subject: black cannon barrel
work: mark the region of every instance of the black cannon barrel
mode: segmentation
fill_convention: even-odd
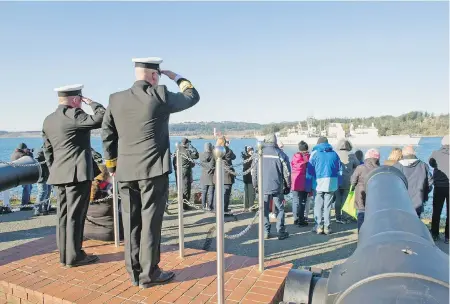
[[[24,156],[19,159],[15,161],[10,164],[0,164],[0,192],[16,187],[20,185],[32,184],[36,183],[39,179],[41,175],[42,171],[41,167],[35,159],[29,156]]]
[[[407,191],[407,182],[405,176],[397,168],[384,166],[373,171],[368,177],[366,184],[366,200],[365,221],[360,231],[357,249],[343,264],[333,267],[328,279],[321,278],[317,281],[298,270],[292,270],[287,279],[286,284],[284,302],[289,303],[299,303],[322,304],[334,303],[353,304],[397,303],[412,304],[418,303],[449,304],[449,257],[435,245],[427,228],[418,217],[413,207]],[[294,282],[309,284],[309,294],[303,291],[302,302],[296,300]],[[286,287],[288,290],[286,298]]]

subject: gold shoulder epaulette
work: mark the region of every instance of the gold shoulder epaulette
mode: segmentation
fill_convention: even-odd
[[[109,160],[105,160],[105,166],[108,168],[113,168],[117,166],[117,158],[116,158]]]

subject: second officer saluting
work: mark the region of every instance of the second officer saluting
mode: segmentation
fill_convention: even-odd
[[[159,58],[138,58],[133,60],[135,67],[136,81],[130,89],[112,94],[103,120],[102,131],[103,148],[106,161],[106,166],[111,174],[115,174],[116,179],[119,183],[119,192],[121,197],[125,247],[125,265],[133,284],[145,288],[170,281],[174,276],[174,272],[164,272],[158,266],[160,259],[160,247],[162,222],[168,195],[169,176],[171,172],[169,130],[169,118],[171,113],[183,111],[195,105],[200,99],[198,92],[188,80],[170,71],[161,71],[159,66],[163,60]],[[162,73],[177,83],[181,92],[173,93],[167,90],[166,86],[158,84]]]
[[[47,184],[55,185],[58,200],[57,213],[58,220],[56,232],[57,243],[60,256],[60,263],[69,267],[84,265],[97,261],[98,257],[94,255],[86,255],[82,248],[84,225],[90,197],[91,183],[95,176],[94,164],[91,149],[90,134],[91,130],[100,128],[101,126],[105,109],[102,105],[82,96],[81,91],[84,85],[74,85],[54,89],[58,93],[59,105],[56,111],[45,118],[42,133],[44,142],[43,151],[50,172]],[[92,108],[94,115],[88,115],[81,108],[82,101]]]

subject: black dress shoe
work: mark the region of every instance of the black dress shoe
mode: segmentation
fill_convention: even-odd
[[[68,264],[65,266],[69,268],[76,267],[91,264],[96,262],[99,260],[98,256],[94,255],[87,255],[82,259],[77,261],[73,264]]]
[[[149,288],[153,286],[158,285],[164,284],[170,281],[175,277],[175,273],[173,272],[164,272],[164,271],[160,273],[160,275],[155,279],[151,281],[153,282],[147,283],[139,284],[139,287],[142,288]]]

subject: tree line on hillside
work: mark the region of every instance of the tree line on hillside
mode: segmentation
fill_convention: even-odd
[[[449,133],[449,115],[436,115],[426,112],[414,111],[396,117],[394,116],[388,115],[376,117],[358,118],[331,118],[315,120],[313,124],[316,128],[326,129],[330,123],[334,122],[338,123],[342,123],[345,131],[349,132],[351,123],[355,128],[361,125],[369,127],[373,124],[378,130],[379,136],[400,135],[404,135],[408,134],[413,135],[444,135]],[[262,129],[262,134],[274,133],[279,132],[283,133],[289,128],[295,127],[298,123],[287,122],[279,123],[267,125]],[[306,121],[301,121],[303,127],[306,131]]]
[[[345,131],[349,131],[350,125],[352,122],[355,128],[359,125],[369,126],[373,123],[378,130],[380,136],[391,135],[409,134],[420,135],[444,135],[449,133],[449,115],[436,115],[425,112],[414,111],[396,117],[389,115],[376,117],[358,118],[332,118],[315,120],[314,124],[317,128],[326,129],[329,123],[334,122],[342,123]],[[234,134],[253,135],[254,131],[260,134],[265,134],[279,132],[286,132],[288,128],[295,127],[299,122],[287,122],[268,124],[263,124],[243,122],[221,121],[223,122],[190,122],[170,124],[168,129],[172,135],[212,135],[214,127],[219,134]],[[92,131],[92,135],[97,136],[101,135],[101,129]],[[14,132],[0,131],[0,136],[19,132]],[[306,129],[306,121],[302,121],[302,126]],[[38,131],[29,131],[33,133]]]

